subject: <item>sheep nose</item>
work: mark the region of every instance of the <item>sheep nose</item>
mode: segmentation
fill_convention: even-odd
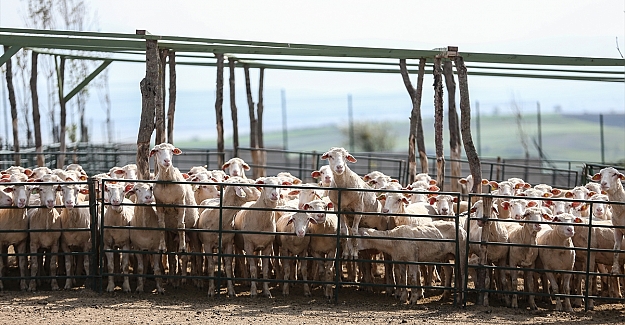
[[[386,208],[381,211],[384,213],[389,213],[389,209],[386,209]]]

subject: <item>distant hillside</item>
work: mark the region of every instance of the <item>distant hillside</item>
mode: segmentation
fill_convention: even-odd
[[[598,115],[569,115],[550,114],[541,116],[542,149],[546,157],[552,160],[601,162],[601,139]],[[520,128],[514,117],[510,115],[494,116],[481,116],[478,130],[476,117],[472,118],[472,134],[473,140],[481,156],[486,157],[521,158],[525,156],[521,138],[522,133],[531,157],[538,157],[538,123],[536,115],[524,115]],[[293,129],[288,130],[287,141],[289,150],[300,151],[324,151],[333,146],[348,146],[349,141],[341,131],[341,125],[328,125],[320,128]],[[614,162],[625,158],[625,115],[614,115],[604,116],[604,153],[606,162]],[[407,152],[408,145],[409,123],[407,118],[405,122],[390,122],[391,130],[396,138],[395,152]],[[426,148],[429,155],[435,153],[433,122],[433,118],[425,118],[423,122]],[[200,139],[195,141],[176,142],[176,146],[190,148],[216,148],[216,139]],[[283,132],[267,132],[264,139],[266,147],[283,148]],[[249,147],[249,136],[241,135],[239,141],[241,147]],[[447,155],[449,144],[448,128],[445,124],[444,143]],[[232,140],[229,136],[226,140],[226,148],[232,148]]]

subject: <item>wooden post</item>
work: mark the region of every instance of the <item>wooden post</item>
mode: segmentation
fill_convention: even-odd
[[[170,50],[168,55],[169,61],[169,105],[167,115],[167,135],[168,143],[174,144],[174,121],[176,101],[176,75],[175,52],[172,50]]]
[[[14,157],[15,165],[19,167],[21,159],[19,152],[20,152],[19,139],[18,127],[17,106],[14,87],[13,82],[12,63],[12,59],[8,58],[6,62],[6,76],[7,86],[9,101],[11,109],[12,125],[13,135]],[[6,54],[9,49],[9,46],[4,45],[4,51]]]
[[[490,227],[489,220],[491,215],[492,205],[492,196],[487,195],[487,196],[482,197],[483,202],[483,212],[481,232],[481,241],[479,251],[479,257],[478,264],[481,266],[487,265],[488,258],[487,253],[487,245],[489,241],[490,233]],[[479,268],[476,277],[476,288],[484,290],[490,288],[490,275],[489,277],[490,270],[483,268]],[[478,296],[478,304],[481,305],[488,306],[488,293],[481,291]],[[481,185],[477,187],[481,188]]]
[[[259,151],[259,166],[255,170],[259,176],[255,178],[267,176],[266,174],[264,166],[266,166],[266,151],[264,150],[263,127],[263,113],[264,109],[263,102],[263,96],[264,74],[264,68],[259,68],[259,91],[257,109],[257,132],[258,148],[262,150]]]
[[[467,75],[467,70],[462,56],[455,56],[455,62],[458,78],[460,94],[461,127],[461,131],[464,147],[472,176],[475,181],[473,187],[470,191],[472,193],[481,193],[482,189],[481,179],[482,181],[481,165],[480,160],[473,142],[471,134],[471,114]]]
[[[217,59],[217,69],[216,92],[216,100],[215,105],[217,129],[217,148],[219,153],[224,153],[224,140],[223,117],[223,96],[224,80],[223,76],[224,66],[224,55],[221,53],[216,53],[215,55]],[[218,166],[222,167],[221,166],[225,163],[223,155],[218,155]]]
[[[156,95],[160,86],[159,77],[159,58],[158,45],[156,40],[146,40],[146,77],[140,82],[140,86],[142,97],[142,108],[139,131],[137,141],[137,154],[136,161],[138,169],[138,179],[148,180],[150,175],[149,157],[151,136],[155,128],[155,109],[157,99]],[[136,34],[145,35],[147,32],[138,30]]]
[[[445,164],[443,146],[443,116],[444,112],[443,107],[443,99],[442,76],[441,60],[440,56],[437,56],[434,61],[433,76],[434,74],[434,97],[435,119],[434,123],[435,135],[435,140],[437,168],[437,183],[441,191],[444,191],[445,177],[444,179]]]
[[[235,98],[235,65],[236,61],[232,58],[228,58],[229,72],[230,103],[231,109],[231,114],[233,126],[233,156],[238,157],[239,144],[238,129],[238,115]]]
[[[256,114],[254,110],[254,103],[252,97],[250,80],[249,67],[247,64],[244,64],[244,68],[247,100],[250,124],[250,146],[252,159],[253,171],[253,178],[259,178],[258,170],[257,166],[260,166],[260,161],[258,148],[257,129],[257,123]]]
[[[406,65],[406,59],[400,59],[400,72],[406,88],[412,100],[412,108],[410,120],[409,151],[409,176],[408,183],[414,182],[417,172],[415,144],[419,152],[419,156],[421,161],[422,172],[427,172],[428,167],[427,158],[425,154],[425,148],[423,136],[421,113],[420,109],[422,92],[422,88],[425,65],[425,59],[421,58],[419,62],[419,70],[416,90],[411,84]]]
[[[65,58],[61,57],[57,74],[58,82],[58,90],[60,110],[60,134],[59,138],[60,142],[60,147],[59,149],[60,153],[57,159],[57,168],[63,168],[65,164],[66,140],[66,121],[67,117],[66,106],[66,102],[64,98],[64,82],[65,62]]]
[[[156,133],[155,142],[158,144],[166,142],[165,115],[164,102],[165,98],[164,94],[165,84],[165,69],[167,53],[167,49],[158,50],[158,86],[156,91],[155,108],[155,121]]]
[[[461,164],[460,162],[462,150],[461,143],[459,120],[456,107],[455,98],[456,85],[452,69],[452,62],[449,60],[445,60],[443,64],[443,73],[448,95],[448,120],[450,140],[450,156],[451,160],[450,164],[451,176],[451,192],[460,192],[460,185],[457,181],[462,177],[461,172]]]
[[[32,107],[33,109],[32,114],[34,127],[35,139],[35,144],[37,155],[37,166],[41,167],[44,166],[45,162],[44,156],[42,152],[43,149],[42,146],[41,130],[40,115],[38,97],[37,81],[38,69],[38,53],[35,51],[31,51],[31,74],[30,83],[32,102]]]

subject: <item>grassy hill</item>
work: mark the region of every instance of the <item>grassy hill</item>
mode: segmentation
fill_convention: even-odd
[[[542,149],[546,157],[552,160],[601,162],[601,145],[600,126],[596,118],[588,118],[583,115],[571,115],[549,114],[541,116]],[[525,156],[521,139],[524,138],[531,156],[538,157],[538,150],[534,143],[538,143],[537,115],[524,115],[520,126],[512,115],[501,115],[499,116],[481,116],[478,128],[476,118],[472,118],[472,134],[473,140],[482,157],[521,158]],[[324,151],[333,146],[348,146],[349,140],[341,129],[347,126],[328,125],[320,128],[294,129],[288,130],[288,149],[298,151]],[[625,158],[625,130],[623,123],[625,115],[611,115],[604,119],[604,158],[606,163],[619,161]],[[396,138],[394,152],[407,152],[408,145],[409,125],[408,118],[403,122],[388,122],[389,132]],[[433,123],[433,118],[425,118],[423,123],[427,153],[433,155],[435,151]],[[187,148],[216,148],[216,139],[199,139],[191,141],[176,141],[177,146]],[[264,140],[266,147],[283,148],[283,131],[266,132]],[[239,142],[241,147],[249,147],[249,135],[241,135]],[[448,129],[445,124],[444,145],[446,154],[448,153],[449,141]],[[226,140],[226,147],[232,147],[232,140],[229,136]]]

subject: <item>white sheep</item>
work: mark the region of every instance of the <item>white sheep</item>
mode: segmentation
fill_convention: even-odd
[[[428,197],[432,194],[428,193],[422,193],[425,192],[436,192],[440,190],[436,185],[431,185],[425,181],[416,181],[409,185],[405,189],[411,192],[409,197],[410,203],[421,203],[419,202],[428,203]]]
[[[60,189],[58,184],[61,180],[55,175],[51,174],[42,176],[42,182],[38,182],[33,188],[33,193],[37,193],[43,206],[36,208],[31,208],[27,210],[30,230],[60,230],[57,232],[31,232],[29,237],[30,239],[30,263],[31,279],[29,284],[28,291],[36,291],[37,282],[34,278],[38,273],[39,269],[39,258],[35,256],[41,248],[47,250],[50,254],[50,274],[53,278],[51,280],[51,289],[55,291],[59,289],[56,277],[57,267],[57,255],[59,247],[59,241],[61,234],[61,224],[58,211],[55,208],[57,197],[57,193]]]
[[[394,227],[402,225],[417,225],[428,224],[432,222],[430,215],[434,215],[436,212],[433,206],[426,203],[410,203],[403,193],[393,192],[378,195],[378,200],[384,200],[384,205],[382,209],[382,213],[390,215],[389,222]]]
[[[154,206],[153,189],[153,184],[137,183],[135,185],[126,185],[126,194],[134,194],[136,198],[136,206],[134,206],[133,217],[128,224],[132,227],[158,228],[158,217]],[[133,249],[140,251],[157,252],[159,245],[161,234],[161,230],[140,230],[131,228],[129,231],[130,243]],[[153,268],[156,284],[157,293],[163,294],[164,290],[161,277],[162,273],[160,259],[161,261],[161,254],[152,254]],[[141,294],[144,290],[145,273],[144,270],[144,254],[135,254],[137,266],[136,273],[144,276],[138,277],[137,282],[136,292]]]
[[[238,177],[247,178],[245,172],[251,169],[249,165],[242,159],[237,157],[233,157],[222,165],[222,170],[228,170],[227,174],[231,177],[238,176]]]
[[[188,244],[191,251],[199,251],[199,240],[196,233],[190,233],[187,241],[185,228],[194,228],[199,217],[193,192],[192,186],[188,184],[170,182],[184,182],[185,179],[178,169],[174,167],[172,161],[173,155],[180,155],[182,151],[167,142],[154,146],[150,153],[150,157],[155,156],[156,164],[156,173],[155,177],[157,181],[168,181],[154,183],[153,192],[156,203],[157,214],[159,218],[159,228],[177,229],[177,238],[169,230],[163,234],[159,245],[159,251],[186,252]],[[174,254],[168,256],[170,272],[178,273],[178,260]],[[183,255],[180,269],[183,276],[187,274],[187,255]],[[192,263],[192,274],[198,271],[199,258]],[[179,284],[175,279],[173,283],[175,287]],[[176,250],[175,240],[179,242]],[[164,241],[167,234],[167,243]]]
[[[540,223],[529,223],[529,222],[509,228],[508,241],[509,243],[525,245],[533,245],[530,247],[510,246],[509,251],[509,258],[508,265],[512,268],[520,267],[525,268],[534,268],[536,259],[538,255],[537,243],[536,239],[538,233],[542,227]],[[543,221],[543,211],[538,207],[530,207],[525,210],[523,214],[519,219],[524,221],[537,222]],[[512,269],[510,273],[512,289],[515,293],[512,295],[511,308],[518,308],[518,298],[516,292],[518,289],[518,270]],[[533,283],[532,271],[524,271],[524,283],[526,291],[534,292]],[[529,298],[529,303],[530,309],[537,310],[533,294]]]
[[[317,259],[316,263],[317,267],[317,273],[322,276],[322,280],[324,283],[324,294],[325,298],[330,299],[333,297],[332,290],[334,264],[337,251],[337,242],[336,237],[339,227],[337,215],[333,213],[327,213],[324,217],[324,222],[316,221],[322,218],[313,218],[315,221],[310,220],[310,224],[308,230],[309,234],[314,234],[317,236],[311,236],[309,246],[310,254]]]
[[[617,202],[625,202],[625,191],[621,182],[621,181],[625,180],[625,176],[614,168],[612,167],[602,168],[598,174],[593,175],[592,180],[601,183],[601,190],[606,192],[610,201]],[[621,265],[619,261],[621,245],[625,233],[625,229],[615,228],[614,231],[614,237],[615,243],[614,250],[617,250],[614,254],[612,270],[612,274],[620,274]],[[614,204],[612,207],[612,224],[615,226],[625,226],[625,205],[621,204]]]
[[[118,183],[106,183],[105,190],[108,196],[110,205],[106,210],[103,217],[103,221],[104,227],[125,227],[129,226],[133,216],[134,210],[132,206],[128,205],[123,205],[121,203],[132,204],[132,200],[124,199],[125,193],[125,187]],[[130,232],[128,228],[121,229],[104,229],[102,240],[107,261],[107,266],[109,275],[108,279],[107,292],[113,292],[115,287],[113,272],[115,268],[114,259],[114,249],[118,248],[125,251],[130,250]],[[121,255],[121,269],[124,275],[122,288],[123,292],[131,292],[128,275],[129,273],[129,253],[122,252]]]
[[[135,180],[139,177],[137,176],[138,170],[138,168],[136,164],[127,164],[127,165],[120,167],[113,167],[109,170],[109,174],[110,178]]]
[[[272,255],[273,243],[276,235],[258,234],[235,233],[235,244],[244,251],[249,266],[251,281],[250,295],[253,297],[257,296],[257,288],[255,279],[257,279],[257,264],[253,252],[260,251],[262,256],[267,256],[262,258],[262,272],[265,279],[269,278],[269,256]],[[276,232],[276,224],[274,212],[270,210],[242,210],[236,216],[234,220],[234,226],[235,230],[261,232]],[[257,180],[256,184],[261,184],[268,185],[262,188],[260,198],[253,203],[249,208],[254,209],[275,209],[280,198],[280,189],[275,187],[278,185],[293,185],[286,182],[282,182],[278,177],[265,177]],[[267,297],[272,297],[268,282],[263,282],[263,294]]]
[[[71,230],[62,232],[60,241],[61,249],[65,254],[65,264],[66,274],[69,278],[66,280],[65,289],[71,289],[75,283],[75,279],[71,277],[72,275],[73,256],[69,253],[76,249],[81,252],[86,253],[90,252],[92,248],[91,233],[90,229],[91,221],[91,215],[89,206],[79,207],[75,206],[89,204],[79,194],[88,195],[88,190],[82,188],[80,184],[61,184],[62,202],[64,206],[61,210],[60,215],[61,225],[64,230]],[[83,258],[83,264],[85,275],[89,275],[90,258],[86,254]]]
[[[318,170],[314,171],[311,173],[311,177],[315,179],[319,179],[319,186],[324,187],[330,187],[333,179],[333,174],[329,165],[324,165]]]
[[[224,256],[224,267],[227,278],[227,296],[234,297],[235,293],[233,282],[232,257],[234,241],[234,233],[228,232],[234,229],[234,220],[235,216],[240,210],[241,206],[248,202],[255,201],[260,197],[260,192],[256,187],[241,185],[251,182],[246,179],[239,177],[231,177],[226,182],[234,185],[225,185],[223,189],[223,196],[224,200],[220,203],[216,201],[211,207],[207,207],[201,214],[199,219],[197,228],[203,230],[208,230],[199,232],[199,237],[206,253],[212,254],[214,250],[219,250],[220,240],[220,235],[219,230],[226,231],[221,234],[222,252],[227,256]],[[208,296],[212,298],[215,294],[215,285],[214,281],[215,267],[213,256],[207,256],[207,267],[209,278]]]
[[[0,206],[6,207],[11,205],[16,208],[8,209],[0,209],[0,229],[5,230],[14,230],[15,232],[6,232],[0,233],[0,246],[6,247],[13,245],[16,253],[19,254],[26,254],[26,248],[28,236],[28,220],[25,209],[30,193],[30,188],[25,185],[21,185],[13,184],[14,185],[0,186]],[[20,290],[27,290],[26,280],[27,264],[27,257],[24,255],[19,255],[18,260],[21,280],[20,281]],[[18,183],[27,182],[28,176],[22,173],[13,173],[8,180],[12,183]],[[5,290],[1,279],[4,277],[5,263],[3,258],[0,258],[0,290]],[[16,232],[22,230],[23,232]]]
[[[612,216],[612,206],[603,202],[609,202],[609,197],[604,194],[596,194],[592,196],[591,195],[590,200],[597,201],[592,203],[592,207],[591,216],[600,219],[607,220],[611,220]]]
[[[313,219],[312,222],[317,222],[305,212],[297,212],[295,213],[288,213],[283,215],[277,220],[276,225],[277,232],[286,234],[279,234],[276,239],[280,246],[279,251],[279,256],[289,258],[293,256],[298,256],[299,260],[281,259],[283,277],[285,281],[282,285],[282,289],[283,295],[289,295],[289,282],[290,278],[295,278],[295,269],[299,264],[304,284],[304,296],[311,296],[310,288],[308,284],[308,269],[305,262],[299,259],[308,257],[308,250],[311,237],[306,235],[310,219]]]
[[[574,226],[566,223],[572,223],[574,218],[571,214],[564,213],[554,217],[553,218],[552,228],[540,233],[537,237],[537,245],[557,246],[562,248],[543,248],[539,247],[539,254],[536,265],[536,269],[545,269],[547,278],[553,294],[570,294],[570,287],[571,273],[563,273],[555,275],[548,270],[567,271],[572,271],[574,266],[575,256],[575,252],[573,249],[572,237],[574,236]],[[569,297],[564,297],[564,308],[562,305],[560,297],[556,295],[556,311],[573,311]],[[556,277],[560,280],[558,285]],[[542,284],[547,287],[547,282]]]

